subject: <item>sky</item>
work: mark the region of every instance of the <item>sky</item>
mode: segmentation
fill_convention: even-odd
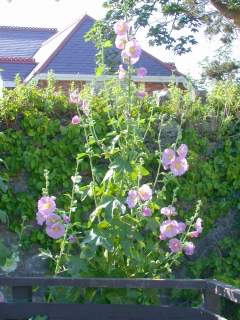
[[[105,9],[102,8],[103,0],[61,0],[57,1],[53,0],[12,0],[9,4],[8,0],[0,0],[0,25],[19,26],[53,27],[61,29],[70,24],[76,20],[85,13],[87,13],[96,19],[100,19],[104,17]],[[194,78],[198,78],[200,74],[200,69],[199,62],[203,60],[206,56],[213,56],[215,49],[221,44],[215,39],[210,41],[204,34],[202,30],[196,37],[199,44],[193,47],[192,52],[181,56],[175,56],[172,52],[161,47],[149,47],[143,31],[138,36],[139,41],[141,41],[143,49],[149,52],[158,58],[165,62],[175,62],[178,70]],[[240,60],[239,44],[237,42],[234,47],[234,57]]]

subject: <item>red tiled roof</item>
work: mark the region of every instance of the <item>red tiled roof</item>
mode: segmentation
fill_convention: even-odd
[[[29,57],[0,57],[0,62],[3,63],[10,63],[27,64],[35,64],[35,60],[33,58]]]

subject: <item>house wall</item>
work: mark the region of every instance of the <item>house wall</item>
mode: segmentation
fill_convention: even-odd
[[[61,81],[57,80],[59,81],[55,81],[56,92],[57,91],[61,89],[66,95],[69,95],[70,90],[73,82],[75,87],[75,88],[81,90],[86,82],[82,81]],[[38,83],[38,87],[41,88],[46,88],[48,83],[48,81],[46,80],[39,80]]]
[[[57,80],[56,82],[55,80],[56,90],[59,90],[61,87],[61,89],[64,93],[68,95],[70,91],[73,82],[75,87],[75,88],[80,90],[83,89],[83,88],[86,83],[85,81],[81,81]],[[168,87],[169,84],[167,83],[152,83],[148,82],[146,83],[140,82],[142,83],[136,83],[139,87],[143,89],[151,96],[154,91],[159,91],[163,89]],[[39,80],[38,83],[38,87],[41,88],[46,88],[47,86],[47,80]],[[184,86],[179,85],[179,87],[183,87]]]

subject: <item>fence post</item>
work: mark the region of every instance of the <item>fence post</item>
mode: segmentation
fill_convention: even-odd
[[[220,315],[221,311],[221,302],[220,297],[212,292],[208,291],[210,290],[205,289],[203,292],[203,306],[204,310],[208,311],[212,313]]]

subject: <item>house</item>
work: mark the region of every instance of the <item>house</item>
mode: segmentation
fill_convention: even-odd
[[[47,85],[48,73],[53,72],[58,87],[62,87],[64,91],[69,91],[69,87],[74,80],[76,87],[81,88],[84,84],[93,80],[95,76],[96,62],[95,57],[96,53],[96,49],[93,43],[84,41],[84,36],[96,21],[88,15],[84,15],[83,17],[61,31],[52,28],[17,27],[0,26],[0,64],[3,87],[11,88],[15,86],[14,80],[17,73],[19,74],[23,81],[27,83],[32,80],[36,81],[39,87],[44,87]],[[174,65],[163,62],[145,51],[144,50],[139,61],[135,66],[138,67],[144,66],[149,71],[145,78],[134,77],[134,82],[142,82],[147,92],[151,93],[162,89],[173,80],[181,86],[186,86],[186,78],[178,71]],[[98,82],[111,76],[105,75],[98,78]]]

